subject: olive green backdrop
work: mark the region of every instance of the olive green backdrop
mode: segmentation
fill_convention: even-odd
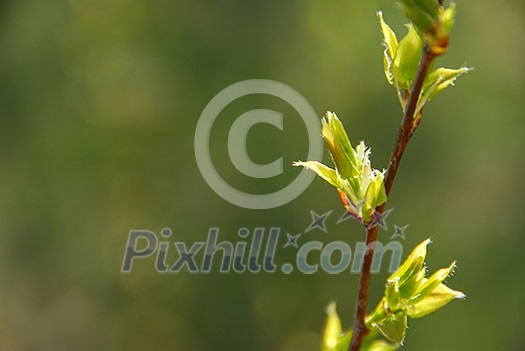
[[[35,0],[31,1],[2,1],[0,8],[0,350],[45,350],[318,351],[325,305],[336,299],[345,327],[351,326],[358,276],[350,273],[304,275],[299,273],[223,274],[216,273],[163,275],[154,272],[154,259],[137,261],[131,275],[119,273],[129,229],[173,229],[172,241],[204,241],[209,227],[220,227],[220,240],[238,240],[237,229],[278,226],[291,233],[303,232],[311,220],[309,210],[323,213],[332,210],[326,234],[317,229],[302,235],[300,242],[346,240],[352,247],[365,236],[357,222],[334,225],[342,209],[335,191],[317,178],[301,196],[284,206],[268,210],[247,210],[224,201],[206,184],[198,170],[193,151],[193,138],[198,118],[208,102],[226,86],[245,79],[260,78],[281,81],[302,93],[320,116],[328,109],[336,111],[346,126],[354,144],[363,138],[373,149],[373,164],[385,168],[401,115],[394,91],[383,77],[381,36],[375,12],[381,9],[396,31],[404,31],[405,20],[393,1],[304,1]],[[450,51],[438,64],[454,67],[469,65],[476,69],[432,101],[403,161],[390,200],[389,232],[379,234],[388,243],[393,224],[407,225],[404,254],[429,235],[433,238],[428,260],[430,271],[459,260],[455,276],[447,282],[469,296],[423,319],[410,321],[404,350],[519,350],[525,348],[523,332],[525,222],[522,208],[524,164],[523,4],[519,1],[486,2],[460,0]],[[249,96],[234,102],[218,118],[211,139],[213,161],[223,178],[240,190],[263,194],[282,188],[300,172],[288,166],[295,159],[306,157],[306,131],[297,113],[286,102],[267,96]],[[236,116],[255,108],[275,109],[286,115],[284,132],[263,124],[250,131],[247,151],[256,162],[265,163],[284,156],[285,174],[268,180],[253,180],[234,169],[227,152],[227,133]],[[381,298],[387,267],[372,278],[371,303]],[[279,249],[280,262],[293,260],[294,250]]]

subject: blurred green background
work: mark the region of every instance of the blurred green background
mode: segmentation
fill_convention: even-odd
[[[32,0],[0,2],[0,350],[175,350],[200,351],[247,350],[318,351],[325,306],[334,298],[346,328],[352,324],[358,276],[350,273],[303,275],[299,273],[191,274],[162,275],[155,272],[153,258],[136,262],[132,274],[119,273],[129,229],[173,229],[172,241],[204,241],[209,227],[220,227],[220,240],[238,240],[237,229],[277,226],[290,233],[301,233],[311,221],[310,210],[322,213],[332,210],[326,234],[314,229],[299,240],[345,240],[352,247],[365,236],[357,222],[334,225],[342,210],[336,192],[318,179],[296,200],[272,210],[250,210],[231,205],[213,192],[199,173],[192,149],[196,122],[207,103],[226,86],[250,78],[274,79],[292,87],[308,99],[320,117],[328,109],[336,111],[345,124],[354,143],[364,138],[373,149],[373,165],[385,168],[401,116],[394,90],[383,79],[381,37],[375,11],[384,10],[386,20],[399,32],[406,22],[393,1],[296,0],[292,1]],[[379,234],[387,242],[394,224],[407,225],[404,255],[427,236],[434,238],[427,260],[431,271],[458,260],[458,269],[448,284],[469,296],[423,319],[410,321],[404,350],[523,350],[525,223],[520,205],[524,190],[524,146],[523,3],[519,1],[484,2],[460,0],[450,51],[437,64],[456,68],[464,64],[476,69],[432,101],[403,161],[390,200],[389,232]],[[226,140],[230,126],[239,114],[255,108],[275,109],[285,115],[285,131],[262,125],[251,131],[247,148],[253,160],[265,164],[283,155],[286,164],[306,157],[306,131],[296,111],[278,98],[258,95],[241,98],[231,104],[217,119],[211,139],[213,161],[223,178],[240,190],[263,194],[283,187],[300,172],[287,166],[283,175],[267,180],[252,180],[236,170],[229,159]],[[371,303],[381,298],[387,268],[372,278]],[[294,250],[279,249],[280,262],[293,260]]]

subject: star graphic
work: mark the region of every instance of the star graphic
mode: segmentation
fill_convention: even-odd
[[[402,227],[400,227],[395,224],[394,225],[394,233],[391,237],[391,239],[393,239],[397,237],[399,237],[406,240],[404,232],[408,227],[409,226],[408,224]]]
[[[349,213],[351,212],[345,211],[343,214],[336,223],[336,225],[341,223],[345,221],[350,218],[355,218]]]
[[[327,230],[325,222],[328,217],[332,212],[332,210],[323,214],[324,215],[319,215],[313,211],[311,209],[310,212],[312,218],[312,222],[305,231],[306,232],[307,232],[316,228],[318,228],[322,230],[322,231],[326,233],[328,231]]]
[[[292,235],[288,233],[287,234],[287,241],[283,247],[284,248],[291,246],[298,248],[298,244],[297,241],[302,234],[303,233],[300,233],[296,235]]]
[[[378,225],[385,230],[388,230],[388,226],[386,222],[386,219],[390,214],[393,210],[393,208],[385,211],[381,214],[377,212],[374,213],[372,221],[369,223],[368,227],[371,228],[377,225]]]

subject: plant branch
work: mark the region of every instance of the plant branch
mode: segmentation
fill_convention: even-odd
[[[401,125],[398,132],[397,138],[390,160],[385,179],[385,190],[388,197],[391,190],[401,159],[408,144],[418,126],[419,117],[413,117],[416,113],[416,109],[422,89],[425,80],[434,57],[426,44],[423,53],[422,58],[420,62],[417,75],[405,111]],[[384,209],[385,204],[381,205]]]
[[[426,43],[416,77],[404,114],[390,160],[385,179],[385,189],[387,196],[389,195],[402,157],[407,146],[419,124],[420,118],[420,112],[416,110],[421,93],[423,85],[434,57]],[[355,318],[352,339],[350,344],[349,351],[359,351],[364,339],[370,331],[366,326],[365,321],[367,310],[369,289],[371,280],[371,267],[373,260],[375,245],[379,228],[379,225],[367,226],[366,249],[363,259]],[[376,213],[380,216],[384,211],[387,202],[376,208]]]

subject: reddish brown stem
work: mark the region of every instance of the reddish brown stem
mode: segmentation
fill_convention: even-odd
[[[419,124],[419,118],[415,119],[414,117],[423,85],[434,57],[429,51],[427,46],[425,46],[416,77],[404,114],[402,122],[398,132],[397,139],[390,160],[385,179],[385,188],[387,196],[389,196],[402,157],[408,144]],[[350,344],[349,351],[359,351],[365,337],[370,332],[365,323],[367,311],[369,289],[371,280],[371,267],[373,260],[375,245],[377,238],[379,226],[375,225],[367,228],[366,249],[363,259],[359,287],[357,304],[352,339]],[[380,216],[384,211],[386,203],[375,209]]]

